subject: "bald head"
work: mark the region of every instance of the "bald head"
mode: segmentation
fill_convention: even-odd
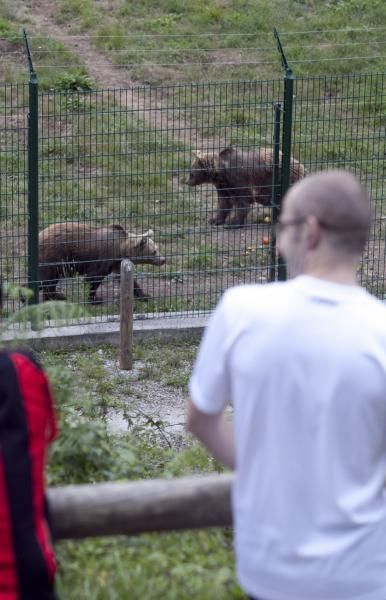
[[[283,203],[295,218],[314,216],[325,231],[326,238],[334,249],[352,254],[361,254],[368,238],[371,216],[370,202],[367,193],[358,180],[352,173],[341,170],[334,170],[317,173],[301,180],[292,187],[284,198]]]

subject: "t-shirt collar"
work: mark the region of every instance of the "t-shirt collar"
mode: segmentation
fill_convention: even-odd
[[[365,289],[357,284],[346,284],[333,282],[328,280],[309,275],[300,275],[292,280],[295,285],[306,292],[313,295],[317,294],[325,297],[342,298],[352,297],[355,295],[361,295],[366,293]]]

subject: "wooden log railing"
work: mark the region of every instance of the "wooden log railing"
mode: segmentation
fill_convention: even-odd
[[[74,485],[48,489],[48,495],[56,539],[70,539],[101,536],[137,534],[144,532],[167,531],[231,525],[230,491],[233,478],[233,474],[221,474],[171,479],[143,480],[141,481]]]

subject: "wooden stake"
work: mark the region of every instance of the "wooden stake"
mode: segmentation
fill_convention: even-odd
[[[134,279],[133,273],[134,269],[133,263],[128,258],[121,261],[120,274],[120,368],[123,370],[130,370],[132,369],[133,321],[134,287],[133,285]]]

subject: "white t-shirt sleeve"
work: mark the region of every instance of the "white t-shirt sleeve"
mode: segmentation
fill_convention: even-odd
[[[224,295],[210,319],[202,340],[195,363],[189,385],[189,390],[193,404],[201,411],[208,414],[216,414],[223,411],[230,399],[230,386],[229,371],[227,367],[227,333],[227,321],[225,313],[225,301]]]

